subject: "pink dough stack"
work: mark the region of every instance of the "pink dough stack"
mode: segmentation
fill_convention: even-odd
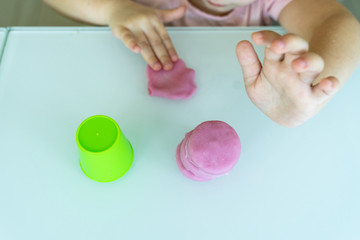
[[[193,130],[187,133],[186,134],[182,142],[178,145],[176,153],[176,160],[179,168],[183,175],[195,181],[208,181],[224,175],[228,174],[238,161],[241,150],[240,140],[235,130],[231,126],[224,122],[220,121],[208,121],[200,124]]]

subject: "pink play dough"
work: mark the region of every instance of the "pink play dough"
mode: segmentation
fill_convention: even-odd
[[[197,87],[194,80],[195,76],[195,72],[193,69],[187,68],[184,62],[179,58],[174,64],[173,69],[166,71],[162,69],[158,71],[154,71],[150,66],[147,66],[146,73],[148,80],[148,91],[150,96],[155,96],[172,99],[186,99],[191,97],[195,92]]]
[[[200,181],[207,181],[229,173],[239,159],[241,148],[240,140],[235,130],[225,122],[219,121],[207,121],[199,125],[192,131],[186,134],[182,142],[178,145],[176,153],[176,160],[179,168],[183,175],[193,180]]]

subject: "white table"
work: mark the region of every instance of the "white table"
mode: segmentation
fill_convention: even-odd
[[[6,35],[7,33],[7,29],[5,28],[0,28],[0,62],[1,64],[1,59],[3,48],[5,44]]]
[[[19,28],[10,30],[0,70],[0,239],[171,239],[176,240],[213,239],[272,240],[337,239],[360,239],[360,204],[360,109],[357,105],[360,101],[360,67],[336,97],[315,117],[300,127],[290,129],[279,126],[266,117],[251,103],[246,94],[234,49],[238,41],[250,38],[250,33],[260,28],[224,28],[220,29],[174,28],[169,30],[180,57],[197,72],[198,91],[190,100],[174,101],[147,96],[145,64],[140,55],[133,54],[105,28],[44,28]],[[176,147],[186,133],[202,122],[216,119],[225,121],[235,128],[242,142],[242,153],[238,163],[230,175],[208,182],[200,183],[185,178],[178,169],[174,157]],[[109,183],[99,183],[86,178],[79,166],[75,134],[78,126],[85,118],[97,114],[108,115],[116,120],[133,145],[135,156],[131,169],[122,179]],[[262,48],[255,48],[262,57]],[[283,32],[279,27],[270,29]]]

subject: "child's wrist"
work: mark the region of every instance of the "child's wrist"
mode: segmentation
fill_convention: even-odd
[[[104,7],[104,18],[107,25],[110,25],[111,17],[112,19],[112,14],[120,9],[125,9],[126,5],[130,5],[128,4],[133,2],[130,0],[110,0],[108,1],[107,1]]]

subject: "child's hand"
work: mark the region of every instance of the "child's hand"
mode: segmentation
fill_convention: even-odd
[[[170,70],[173,66],[173,61],[176,61],[178,58],[177,54],[169,36],[162,22],[169,22],[183,17],[185,11],[185,7],[180,7],[175,9],[165,10],[156,9],[148,7],[129,1],[115,1],[113,5],[109,6],[109,16],[108,23],[113,33],[113,35],[123,41],[126,46],[135,53],[141,53],[146,62],[156,71],[161,69],[162,67],[166,70]]]
[[[271,31],[260,31],[252,34],[252,39],[256,45],[265,45],[265,58],[262,67],[252,45],[247,41],[243,41],[239,42],[236,48],[237,56],[242,69],[245,84],[247,93],[252,102],[271,119],[281,125],[289,127],[298,126],[315,115],[330,99],[339,88],[339,83],[337,79],[331,76],[321,79],[317,79],[324,67],[324,60],[317,54],[312,52],[308,52],[308,42],[294,34],[287,34],[283,36]]]

